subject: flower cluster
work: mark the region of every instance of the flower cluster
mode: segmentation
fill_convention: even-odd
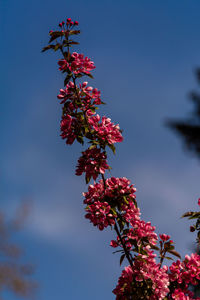
[[[109,203],[110,210],[106,212],[109,218],[112,214],[115,219],[118,213],[122,212],[121,216],[126,220],[131,216],[134,220],[139,219],[140,214],[139,210],[133,203],[133,198],[135,201],[135,194],[134,194],[136,190],[127,178],[117,178],[113,177],[106,180],[105,181],[101,180],[93,185],[89,185],[88,192],[83,194],[85,198],[84,202],[87,206],[86,211],[91,210],[90,208],[91,206],[93,211],[97,203]],[[90,219],[93,223],[96,227],[96,223]]]
[[[178,259],[175,263],[174,261],[170,267],[169,266],[170,272],[169,277],[171,282],[177,283],[176,284],[177,288],[175,292],[177,295],[178,291],[180,291],[187,295],[191,294],[188,288],[190,284],[195,285],[199,284],[200,276],[200,256],[197,254],[191,254],[191,256],[187,255],[186,254],[185,258],[182,262]]]
[[[56,97],[61,100],[60,104],[66,103],[67,100],[69,100],[73,103],[76,103],[80,98],[81,100],[81,104],[80,108],[84,111],[86,111],[89,109],[94,107],[94,105],[98,105],[102,104],[102,102],[100,96],[100,91],[96,88],[90,87],[92,86],[87,86],[88,82],[84,82],[81,84],[79,84],[79,88],[76,84],[76,87],[72,81],[71,81],[67,84],[65,89],[60,89],[60,94]]]
[[[89,74],[94,68],[95,70],[94,62],[89,59],[91,58],[86,57],[85,58],[83,54],[76,53],[78,52],[73,52],[71,55],[71,61],[69,62],[65,59],[58,60],[59,70],[64,71],[69,71],[75,74],[76,75],[80,73]]]
[[[156,264],[155,257],[156,255],[146,247],[148,255],[140,255],[136,256],[134,262],[133,267],[129,266],[124,269],[118,281],[118,285],[112,292],[117,296],[116,299],[119,300],[133,299],[137,300],[144,299],[159,300],[163,299],[168,294],[169,290],[169,277],[167,273],[167,266],[160,267],[160,264]]]
[[[130,180],[124,177],[122,178],[118,178],[112,177],[105,180],[105,184],[103,180],[100,180],[99,183],[95,183],[94,185],[89,185],[88,192],[83,194],[85,197],[84,203],[87,204],[95,202],[97,200],[103,201],[104,199],[108,199],[109,203],[111,203],[115,206],[118,205],[118,207],[124,207],[124,197],[126,197],[126,201],[125,204],[135,200],[136,196],[135,197],[136,187],[135,189],[133,185],[130,185]]]
[[[106,202],[103,202],[97,201],[95,202],[87,207],[86,206],[86,210],[87,214],[84,216],[87,218],[93,223],[93,225],[98,227],[100,231],[101,230],[102,230],[109,225],[111,226],[115,224],[115,215],[112,213],[110,205]]]
[[[117,142],[122,142],[123,140],[123,138],[120,130],[119,125],[116,125],[111,122],[111,119],[104,116],[102,118],[102,122],[100,123],[99,124],[101,117],[97,114],[98,115],[92,116],[90,117],[88,121],[92,127],[96,131],[99,138],[103,141],[109,142],[107,143],[109,144],[113,144]]]
[[[61,125],[60,123],[61,133],[61,137],[64,139],[66,139],[66,144],[73,144],[73,143],[77,136],[77,134],[80,128],[80,126],[77,119],[76,118],[72,118],[69,114],[65,114],[62,116]]]
[[[80,176],[81,174],[85,172],[87,181],[89,181],[92,176],[95,181],[99,174],[104,174],[106,169],[109,169],[109,167],[107,163],[107,156],[105,152],[101,152],[101,149],[99,149],[95,147],[95,148],[85,150],[87,151],[82,152],[82,156],[79,158],[77,167],[76,171],[76,175]]]

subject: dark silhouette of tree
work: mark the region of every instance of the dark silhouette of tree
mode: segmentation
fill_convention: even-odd
[[[187,118],[184,120],[171,120],[167,121],[167,125],[179,135],[183,140],[187,149],[197,156],[200,160],[200,92],[192,91],[189,95],[189,99],[193,102],[194,106],[194,109],[191,115],[191,117]],[[197,285],[193,286],[191,284],[191,289],[194,293],[195,298],[196,297],[200,297],[200,280]],[[200,86],[200,68],[195,69],[195,73],[197,80],[197,81]],[[194,246],[192,247],[196,253],[200,254],[200,247],[199,242]]]
[[[188,149],[197,155],[198,158],[200,158],[200,92],[190,92],[190,96],[189,98],[193,103],[195,107],[191,117],[181,120],[175,119],[177,120],[171,120],[167,121],[167,125],[179,135],[183,140],[187,148]],[[200,86],[200,68],[197,68],[195,72],[198,83]]]

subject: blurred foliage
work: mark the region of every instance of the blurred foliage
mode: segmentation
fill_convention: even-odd
[[[173,130],[183,139],[184,143],[188,149],[194,153],[199,159],[200,157],[200,92],[196,92],[194,91],[190,93],[189,98],[193,103],[194,105],[194,109],[190,117],[187,118],[182,120],[169,120],[166,124]],[[198,83],[200,86],[200,68],[197,68],[195,72]]]
[[[200,160],[200,92],[192,91],[189,95],[189,99],[193,102],[194,108],[193,112],[192,112],[191,116],[183,120],[168,120],[167,125],[181,137],[187,149],[197,156]],[[196,219],[196,223],[192,226],[189,227],[191,232],[197,231],[197,243],[193,251],[200,255],[200,212],[191,212],[191,211],[186,213],[181,217],[186,217],[189,219]],[[195,297],[200,297],[200,280],[197,286],[189,286],[193,292]],[[199,86],[200,84],[200,68],[196,68],[195,73]]]
[[[29,210],[29,206],[26,202],[17,210],[16,214],[12,220],[8,221],[2,212],[0,212],[0,300],[4,300],[3,293],[5,291],[9,291],[15,294],[16,296],[24,298],[28,298],[33,295],[37,285],[30,277],[33,272],[33,267],[30,265],[21,263],[21,258],[23,257],[23,253],[21,249],[16,244],[11,241],[15,236],[17,231],[20,230],[26,216]]]

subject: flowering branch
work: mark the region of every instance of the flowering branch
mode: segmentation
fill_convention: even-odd
[[[86,81],[78,83],[76,82],[85,76],[92,78],[91,71],[95,69],[94,63],[90,58],[75,52],[70,53],[70,48],[79,43],[71,39],[73,35],[77,35],[81,32],[75,29],[79,22],[68,19],[59,24],[61,31],[50,31],[50,38],[49,45],[43,48],[43,52],[51,49],[55,51],[60,50],[63,58],[58,61],[59,69],[65,76],[64,83],[64,89],[60,89],[60,93],[57,97],[62,105],[61,136],[69,146],[76,141],[83,145],[87,141],[89,145],[77,162],[76,175],[81,176],[84,172],[87,185],[92,178],[95,182],[89,185],[87,192],[83,193],[86,213],[85,217],[99,229],[103,230],[109,226],[115,229],[116,239],[111,241],[110,246],[114,248],[120,248],[115,252],[121,252],[120,265],[126,257],[129,264],[122,272],[117,285],[113,291],[117,300],[140,299],[180,299],[185,300],[192,299],[193,296],[189,289],[189,284],[195,284],[200,277],[200,256],[194,254],[185,257],[185,260],[172,263],[171,267],[162,266],[164,259],[172,259],[168,254],[181,258],[179,253],[175,251],[174,245],[169,235],[163,234],[159,235],[160,239],[158,244],[158,237],[155,231],[155,227],[140,218],[140,210],[137,205],[135,193],[136,189],[127,178],[105,178],[105,172],[111,169],[107,161],[107,146],[115,153],[115,143],[123,141],[122,132],[117,124],[112,123],[110,118],[96,114],[99,105],[105,104],[101,99],[101,94],[99,90],[88,85]],[[159,251],[160,264],[156,262],[154,250]],[[97,182],[99,175],[101,179]]]

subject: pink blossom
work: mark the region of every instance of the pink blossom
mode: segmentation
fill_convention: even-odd
[[[120,207],[125,204],[124,203],[124,198],[123,198],[126,194],[126,201],[131,202],[136,198],[135,194],[136,190],[133,185],[130,185],[130,181],[126,178],[125,177],[119,178],[112,177],[105,180],[105,188],[103,180],[100,180],[99,183],[95,183],[94,185],[89,185],[88,192],[83,194],[85,197],[84,204],[88,204],[92,203],[97,200],[104,201],[105,198],[109,198],[110,200],[111,201],[115,199],[116,203]]]
[[[118,243],[114,240],[111,240],[110,245],[110,246],[114,248],[118,247]]]
[[[68,69],[68,70],[72,72],[76,75],[80,73],[88,74],[95,68],[94,63],[94,62],[89,59],[91,58],[86,57],[85,58],[83,54],[79,54],[75,52],[73,52],[71,56],[72,61],[68,62],[67,61],[66,59],[62,59],[58,61],[59,66],[60,66],[59,70],[64,71]]]
[[[107,202],[103,202],[97,201],[85,208],[87,213],[85,216],[87,218],[93,223],[93,225],[98,227],[100,231],[101,230],[102,230],[109,225],[111,226],[115,224],[115,218],[116,218],[112,213],[110,209],[112,209],[111,208]]]
[[[116,125],[113,123],[112,123],[110,118],[106,118],[105,116],[102,117],[102,121],[103,122],[99,123],[100,119],[100,117],[98,114],[89,118],[88,120],[90,124],[97,133],[98,137],[109,144],[113,144],[117,142],[122,142],[123,140],[123,138],[118,124]]]
[[[198,204],[200,207],[200,197],[198,200]]]
[[[101,150],[96,148],[92,148],[94,149],[87,149],[86,151],[82,152],[82,156],[79,158],[77,167],[76,171],[76,175],[80,176],[84,171],[86,174],[86,178],[91,178],[92,176],[95,181],[99,174],[104,174],[106,169],[109,169],[109,167],[107,163],[107,157],[105,152],[101,152]]]
[[[192,256],[186,255],[184,260],[182,262],[178,259],[175,263],[174,261],[170,267],[169,266],[170,271],[169,275],[170,281],[174,283],[177,287],[177,289],[174,293],[173,299],[193,299],[190,297],[192,297],[189,290],[188,289],[189,284],[196,285],[197,285],[200,279],[200,257],[199,255],[195,253],[190,255]],[[177,297],[180,296],[180,298]]]
[[[77,135],[76,134],[76,129],[78,125],[78,124],[77,120],[71,117],[70,115],[66,114],[67,115],[63,115],[60,125],[61,131],[61,137],[64,139],[66,139],[66,143],[69,144],[73,144],[74,141]]]
[[[170,239],[170,236],[165,234],[160,234],[159,236],[161,240],[165,242]]]
[[[117,178],[113,177],[106,180],[105,181],[101,180],[93,185],[89,185],[87,193],[83,193],[84,197],[85,197],[84,202],[87,206],[86,210],[87,212],[91,205],[93,210],[97,203],[103,203],[107,202],[110,206],[110,208],[114,208],[118,207],[119,210],[122,209],[124,210],[123,214],[127,219],[130,218],[130,214],[134,219],[139,219],[140,214],[139,209],[136,208],[132,202],[135,201],[135,194],[134,194],[136,190],[127,178],[123,177],[124,178]],[[103,224],[103,228],[105,227]],[[127,214],[126,212],[127,209]]]
[[[61,104],[66,102],[66,100],[74,100],[75,88],[74,83],[70,81],[66,86],[66,88],[64,89],[60,89],[60,94],[56,97],[61,100]]]
[[[147,255],[142,255],[140,254],[135,258],[132,269],[131,266],[126,267],[122,272],[122,274],[119,279],[117,287],[112,292],[117,296],[116,299],[118,300],[135,299],[139,299],[139,295],[144,295],[144,285],[146,290],[150,289],[149,290],[151,295],[149,299],[161,300],[168,294],[169,290],[169,278],[167,272],[168,268],[164,265],[163,268],[160,268],[160,264],[156,264],[154,257],[153,251],[149,251],[147,247]],[[151,284],[144,284],[148,282],[151,281]]]

